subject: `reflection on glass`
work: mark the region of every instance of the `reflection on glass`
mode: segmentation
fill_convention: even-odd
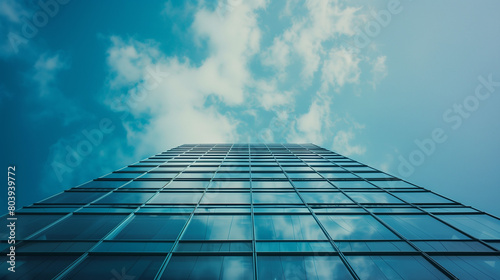
[[[177,246],[175,250],[177,252],[252,252],[252,242],[180,242]]]
[[[256,243],[256,251],[259,252],[331,252],[335,251],[332,245],[328,242],[310,242],[312,241],[306,242],[282,242],[278,241],[266,242],[261,241]]]
[[[159,240],[176,239],[181,230],[188,219],[187,215],[147,215],[137,215],[113,238],[117,239],[146,240]]]
[[[250,194],[249,192],[245,193],[241,192],[235,193],[237,192],[206,192],[201,201],[202,204],[250,204]]]
[[[292,188],[292,185],[288,182],[290,181],[252,181],[252,188],[268,188],[272,189],[283,188]]]
[[[259,256],[257,260],[258,264],[258,275],[259,279],[352,279],[351,275],[338,256]]]
[[[365,181],[334,181],[333,184],[339,188],[376,188],[375,186]]]
[[[444,198],[430,192],[393,192],[393,194],[406,201],[406,202],[413,203],[452,203],[454,202]]]
[[[151,192],[114,192],[93,203],[96,204],[142,204],[145,202],[155,194]]]
[[[2,261],[0,265],[0,278],[5,279],[51,279],[57,275],[61,271],[77,259],[78,255],[52,256],[48,255],[38,256],[26,256],[20,255],[16,257],[15,272],[11,272],[7,269],[11,266],[7,261]]]
[[[466,236],[432,217],[428,215],[379,215],[380,218],[399,233],[408,239],[468,239]]]
[[[493,250],[484,245],[479,242],[475,241],[414,241],[413,243],[423,251],[430,252],[489,252],[493,251]]]
[[[197,204],[201,197],[203,193],[199,192],[163,192],[158,194],[152,199],[152,200],[147,203],[149,204]]]
[[[461,230],[479,239],[500,239],[500,220],[493,217],[486,215],[482,214],[480,215],[439,215],[438,217]]]
[[[107,278],[112,279],[124,274],[134,276],[134,279],[153,279],[157,273],[165,257],[163,256],[99,256],[93,255],[87,257],[82,263],[77,266],[68,274],[67,279],[87,280],[90,279],[102,279],[105,275],[110,276]]]
[[[500,279],[500,256],[433,256],[432,258],[449,271],[459,279]]]
[[[417,280],[426,279],[449,279],[445,275],[422,257],[418,256],[346,256],[348,261],[351,265],[358,276],[362,279],[413,279]]]
[[[348,192],[347,194],[354,200],[357,202],[362,203],[403,203],[402,201],[387,193],[383,192]]]
[[[248,181],[212,181],[209,186],[209,188],[213,189],[222,188],[239,188],[237,189],[246,188],[246,189],[250,188],[250,182]]]
[[[256,238],[262,240],[324,240],[326,237],[321,230],[321,229],[312,216],[308,215],[256,215],[255,217]]]
[[[403,252],[412,252],[417,251],[410,246],[407,242],[403,241],[369,241],[363,242],[359,241],[355,242],[341,241],[335,241],[336,244],[342,252],[399,252],[397,251]]]
[[[169,181],[139,181],[135,180],[137,181],[132,181],[128,184],[127,184],[122,187],[123,189],[128,188],[161,188],[166,185]]]
[[[329,203],[333,204],[338,203],[354,203],[348,197],[343,194],[339,192],[300,192],[301,197],[305,200],[306,203]]]
[[[320,181],[293,181],[293,185],[294,184],[296,188],[334,188],[333,186],[326,181],[324,180]]]
[[[248,215],[195,215],[189,224],[182,238],[184,240],[243,240],[252,239],[251,217]]]
[[[289,204],[302,203],[296,192],[254,192],[252,195],[254,204],[255,203],[259,203],[278,204]]]
[[[399,239],[398,237],[372,217],[368,215],[317,215],[320,221],[334,240],[354,240],[358,239],[362,240],[377,239]]]
[[[236,279],[253,279],[252,256],[173,256],[169,262],[161,278],[162,279],[187,279],[191,280],[200,279],[225,279],[229,280]]]

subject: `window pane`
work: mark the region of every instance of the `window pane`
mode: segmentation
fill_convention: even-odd
[[[365,181],[334,181],[333,184],[339,188],[376,188],[375,186]]]
[[[195,215],[189,224],[182,238],[184,240],[235,240],[239,239],[243,240],[248,239],[252,239],[251,217],[247,215]]]
[[[257,215],[253,218],[255,219],[256,235],[257,239],[264,240],[325,240],[326,238],[319,226],[311,215]]]
[[[174,251],[179,252],[252,252],[252,242],[180,242]]]
[[[162,279],[187,279],[191,280],[200,279],[219,279],[223,280],[242,279],[253,279],[252,256],[173,256],[169,262],[161,278]]]
[[[412,252],[417,251],[406,242],[404,241],[375,241],[359,242],[361,241],[355,242],[337,241],[335,242],[341,251],[346,252]]]
[[[78,188],[113,188],[111,189],[117,188],[127,183],[129,181],[91,181],[89,182],[77,187]]]
[[[453,203],[453,201],[447,199],[439,196],[430,192],[393,192],[393,194],[410,203]]]
[[[250,182],[248,181],[212,181],[210,185],[209,184],[209,188],[213,189],[222,188],[236,188],[240,189],[242,188],[249,189],[250,187]]]
[[[41,203],[52,204],[78,204],[83,205],[93,201],[103,195],[108,193],[106,192],[92,192],[89,191],[85,192],[64,192],[41,202]]]
[[[351,275],[338,256],[259,256],[257,260],[258,264],[258,275],[259,279],[352,279]]]
[[[250,192],[246,193],[240,192],[242,193],[224,192],[206,192],[201,201],[201,203],[210,204],[250,204]]]
[[[183,181],[175,180],[166,186],[166,188],[186,188],[190,189],[197,188],[206,188],[209,183],[209,181]]]
[[[122,187],[123,189],[128,188],[161,188],[166,185],[169,181],[131,181],[130,183],[125,185]]]
[[[48,229],[37,235],[34,239],[41,240],[76,240],[80,239],[85,240],[95,240],[100,239],[103,237],[120,222],[127,216],[125,215],[92,215],[82,214],[80,215],[74,215],[56,224]]]
[[[331,204],[338,203],[354,203],[348,197],[343,194],[339,192],[300,192],[300,194],[307,204],[308,203],[333,203]]]
[[[252,188],[268,188],[272,189],[283,188],[292,188],[292,185],[288,182],[290,181],[252,181]]]
[[[78,256],[67,255],[63,256],[52,256],[48,255],[38,256],[25,256],[21,255],[16,257],[16,265],[14,273],[8,270],[9,265],[6,261],[2,261],[0,265],[0,279],[51,279],[66,267],[72,263]]]
[[[325,227],[332,238],[339,240],[352,240],[359,239],[363,240],[372,239],[399,239],[398,237],[372,217],[367,215],[318,215],[319,220]]]
[[[150,240],[162,240],[171,239],[175,240],[184,226],[189,216],[185,215],[174,216],[172,215],[136,215],[113,239],[130,239],[135,240],[139,239]]]
[[[355,271],[358,276],[362,279],[413,279],[417,280],[424,279],[449,279],[431,264],[422,257],[418,256],[347,256],[347,259]]]
[[[67,279],[85,280],[92,279],[111,279],[115,278],[122,279],[129,279],[133,277],[133,279],[153,279],[157,273],[165,257],[163,256],[98,256],[94,255],[88,257],[80,264],[76,267],[67,275]]]
[[[334,188],[331,184],[326,181],[322,180],[324,181],[293,181],[293,185],[294,184],[296,188]]]
[[[427,215],[379,215],[379,217],[391,227],[408,239],[468,239],[466,236],[462,234],[432,217]]]
[[[493,251],[493,250],[480,243],[476,241],[414,241],[413,243],[423,251],[430,252],[489,252]]]
[[[149,242],[145,241],[137,242],[105,241],[92,251],[94,252],[100,252],[123,253],[128,253],[132,252],[143,253],[147,253],[151,252],[158,253],[168,253],[171,249],[174,243],[175,242]]]
[[[199,192],[164,192],[160,193],[148,202],[148,204],[197,204],[201,197],[203,193]]]
[[[252,195],[254,204],[255,203],[259,203],[280,204],[288,204],[303,203],[295,192],[254,192]]]
[[[328,242],[285,242],[274,241],[270,242],[256,242],[256,251],[259,252],[333,252],[335,251],[332,245]]]
[[[114,192],[96,202],[94,203],[97,204],[142,204],[145,202],[154,195],[154,193],[140,192]]]
[[[37,215],[19,214],[15,213],[17,218],[15,229],[16,239],[22,240],[41,229],[55,221],[64,216],[65,215],[52,215],[54,214],[46,215]],[[9,235],[10,231],[8,227],[2,226],[0,229],[0,240],[8,240]]]
[[[403,203],[402,201],[387,193],[379,192],[348,192],[347,194],[354,200],[359,203]]]
[[[479,239],[500,239],[500,221],[497,219],[487,215],[439,215],[438,217],[461,230]]]
[[[379,187],[384,188],[389,188],[387,189],[396,188],[417,188],[417,187],[413,185],[403,181],[395,180],[388,180],[386,181],[371,181],[371,183]]]
[[[432,258],[458,278],[461,279],[500,279],[500,256],[435,256]]]

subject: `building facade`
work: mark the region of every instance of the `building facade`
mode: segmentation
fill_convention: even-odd
[[[143,160],[19,210],[16,214],[15,272],[9,272],[9,262],[2,262],[0,274],[1,279],[109,279],[122,280],[145,279],[439,279],[500,279],[500,219],[462,204],[313,144],[206,144],[200,145],[183,145]],[[12,252],[8,242],[9,228],[0,230],[4,257]]]

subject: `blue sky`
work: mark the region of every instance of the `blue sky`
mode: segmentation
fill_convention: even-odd
[[[209,1],[70,1],[56,0],[28,1],[0,0],[0,104],[2,115],[2,166],[17,165],[18,205],[26,205],[156,153],[184,143],[229,142],[313,142],[464,203],[498,215],[500,136],[500,19],[497,15],[500,5],[498,1],[367,1],[253,1],[231,0]]]

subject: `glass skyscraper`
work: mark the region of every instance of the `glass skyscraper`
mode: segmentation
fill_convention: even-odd
[[[462,204],[333,152],[312,144],[204,144],[200,145],[184,145],[158,154],[19,210],[16,214],[15,272],[8,271],[9,263],[4,261],[0,266],[0,279],[112,279],[117,280],[150,279],[465,279],[500,279],[500,219]],[[0,230],[4,258],[10,252],[9,229],[4,226]]]

